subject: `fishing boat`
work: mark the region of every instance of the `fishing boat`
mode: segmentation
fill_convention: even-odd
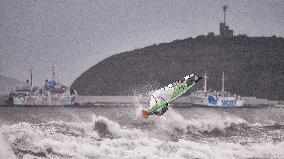
[[[196,106],[219,107],[243,107],[245,104],[245,100],[240,97],[240,96],[235,94],[231,95],[231,93],[227,91],[225,91],[224,86],[224,81],[225,81],[224,77],[224,73],[223,71],[222,82],[222,90],[220,91],[215,91],[207,90],[207,81],[208,77],[205,73],[204,76],[204,90],[199,90],[191,93],[190,99],[192,104]]]
[[[54,71],[54,67],[53,70],[53,79],[51,80],[45,80],[45,84],[41,87],[33,86],[32,83],[32,72],[31,75],[31,81],[27,80],[25,85],[19,86],[18,86],[11,92],[9,96],[9,100],[12,105],[25,106],[30,105],[39,106],[44,105],[42,106],[55,105],[65,105],[63,106],[75,105],[77,102],[77,98],[78,94],[75,90],[64,85],[60,83],[54,79],[55,74]]]

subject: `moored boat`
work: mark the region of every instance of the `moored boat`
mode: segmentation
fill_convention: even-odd
[[[231,95],[231,93],[224,90],[224,73],[223,71],[222,86],[222,90],[220,91],[213,91],[207,90],[207,78],[208,78],[206,74],[204,74],[204,90],[199,90],[191,93],[190,99],[192,104],[196,106],[200,106],[217,107],[243,107],[245,104],[245,100],[241,99],[242,98],[238,95],[239,96],[235,95],[237,94]]]
[[[55,80],[54,79],[55,74],[54,72],[54,68],[52,68],[53,79],[51,80],[46,80],[44,86],[40,87],[33,86],[32,83],[32,72],[31,75],[31,81],[27,80],[26,84],[21,86],[18,86],[10,93],[9,98],[9,103],[13,105],[33,105],[37,106],[46,105],[65,105],[65,106],[78,104],[77,103],[77,99],[78,95],[76,91],[75,90],[64,85]]]

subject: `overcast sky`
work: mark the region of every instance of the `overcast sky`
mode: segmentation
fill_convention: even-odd
[[[149,45],[172,41],[176,39],[182,39],[212,32],[218,33],[219,23],[223,20],[222,5],[227,4],[229,7],[227,14],[227,24],[234,30],[235,35],[244,33],[250,36],[270,36],[274,35],[284,37],[284,0],[260,0],[250,1],[244,0],[240,1],[210,0],[120,0],[84,0],[0,0],[0,74],[19,79],[24,80],[29,77],[29,69],[33,70],[36,85],[42,85],[45,79],[51,79],[51,67],[54,66],[57,74],[57,78],[62,82],[69,85],[83,72],[100,61],[109,56],[117,53],[143,47]]]

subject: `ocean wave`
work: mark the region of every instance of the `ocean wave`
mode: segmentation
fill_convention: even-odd
[[[0,158],[1,156],[3,157],[11,159],[16,159],[16,157],[13,152],[11,147],[8,141],[7,142],[3,134],[1,132],[0,134]]]
[[[121,126],[120,124],[105,117],[92,115],[92,121],[68,122],[52,122],[37,124],[33,124],[25,122],[9,125],[3,125],[0,129],[0,138],[2,151],[0,151],[0,155],[9,158],[81,158],[151,158],[248,158],[252,157],[279,158],[284,155],[284,144],[283,140],[276,142],[269,140],[263,140],[263,142],[252,142],[245,144],[241,142],[232,142],[229,140],[222,140],[221,137],[226,137],[226,133],[242,131],[255,127],[259,127],[267,130],[271,129],[278,131],[283,129],[283,125],[258,126],[251,124],[240,118],[229,116],[219,116],[215,114],[211,114],[205,117],[193,117],[189,119],[184,118],[173,110],[169,110],[165,115],[160,117],[154,116],[148,123],[150,127],[140,126]],[[193,137],[198,135],[201,140],[197,140]],[[249,136],[250,140],[254,140],[253,136]],[[216,136],[214,133],[221,134]],[[242,132],[248,134],[251,132]],[[237,133],[237,137],[241,136]]]

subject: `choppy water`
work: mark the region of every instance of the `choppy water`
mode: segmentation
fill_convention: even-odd
[[[131,159],[136,158],[146,159],[149,158],[176,158],[280,158],[284,158],[284,108],[248,108],[226,109],[194,108],[183,108],[179,107],[170,109],[163,117],[154,116],[147,120],[144,119],[139,116],[140,108],[134,107],[84,107],[84,108],[72,107],[0,107],[0,158],[81,158],[91,159],[104,158],[108,159],[127,158]]]

